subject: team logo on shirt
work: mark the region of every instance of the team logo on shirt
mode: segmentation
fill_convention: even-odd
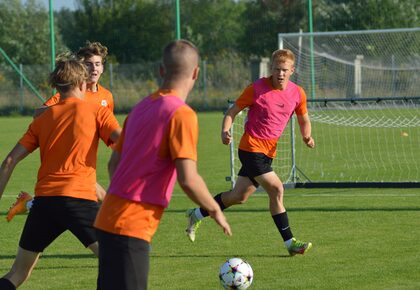
[[[101,106],[107,107],[108,105],[107,101],[103,99],[101,102]]]

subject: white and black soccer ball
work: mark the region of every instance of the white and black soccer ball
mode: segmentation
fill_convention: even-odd
[[[230,258],[220,267],[219,276],[220,281],[222,286],[226,289],[232,289],[243,290],[248,288],[252,284],[253,278],[253,271],[249,263],[244,260],[240,258]]]

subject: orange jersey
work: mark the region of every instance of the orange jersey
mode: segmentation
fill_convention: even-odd
[[[110,233],[138,238],[150,242],[158,226],[166,204],[159,204],[160,199],[164,197],[164,192],[155,192],[157,203],[139,201],[134,200],[136,194],[124,196],[115,192],[123,189],[127,182],[116,179],[117,173],[115,173],[108,193],[104,200],[95,222],[95,227]],[[184,158],[193,160],[197,160],[198,125],[196,113],[186,105],[182,105],[175,110],[166,127],[160,142],[160,146],[156,148],[157,152],[149,152],[146,154],[158,154],[159,158],[173,160],[180,158]],[[127,118],[121,135],[114,150],[121,152],[121,160],[117,168],[124,171],[122,179],[133,173],[133,170],[127,171],[123,170],[124,165],[123,161],[124,155],[128,153],[125,147],[130,141],[134,146],[132,138],[127,139],[127,124],[131,118],[135,118],[135,116],[129,116],[136,110],[133,110]],[[172,91],[159,91],[151,97],[158,98],[177,95]],[[141,166],[141,160],[136,161],[137,156],[128,155],[124,158],[129,158],[130,162],[126,166],[130,164],[137,166]],[[165,185],[169,180],[160,180],[159,182]],[[156,177],[147,177],[147,183],[151,183],[151,179]],[[139,140],[139,142],[147,142],[151,144],[148,140]],[[154,176],[155,172],[150,172],[150,176]],[[139,148],[137,145],[131,148]],[[154,165],[148,164],[149,168]],[[129,179],[127,180],[135,180],[135,178]]]
[[[97,91],[95,92],[90,91],[86,91],[84,100],[101,105],[101,106],[106,107],[112,112],[114,111],[114,104],[113,97],[111,92],[100,85],[98,83],[97,87]],[[60,100],[60,95],[58,92],[44,103],[45,106],[51,106],[58,103]]]
[[[41,165],[38,172],[37,183],[35,189],[35,196],[66,196],[97,201],[95,185],[96,181],[96,162],[99,139],[103,140],[107,145],[111,143],[110,134],[119,128],[118,122],[110,110],[92,103],[86,102],[77,98],[68,98],[45,110],[43,114],[33,120],[24,136],[18,142],[30,152],[40,147]]]
[[[275,158],[278,137],[264,138],[256,136],[245,130],[239,145],[239,149],[250,152],[257,152],[262,153],[272,158]],[[252,110],[254,110],[255,100],[261,96],[256,96],[256,82],[247,87],[241,95],[235,102],[238,107],[242,109],[248,107]],[[288,91],[282,91],[274,89],[272,86],[270,78],[261,78],[262,82],[267,88],[267,93],[274,92],[274,93],[283,94],[286,99],[283,99],[283,103],[279,104],[273,103],[274,104],[265,103],[268,101],[261,101],[266,107],[259,110],[264,110],[263,114],[267,115],[265,118],[271,114],[273,114],[273,107],[279,105],[284,106],[284,101],[287,101],[288,96],[292,97]],[[305,91],[299,86],[294,85],[293,83],[289,82],[289,87],[293,86],[297,88],[297,92],[299,96],[298,104],[295,108],[290,110],[298,115],[303,115],[307,113],[307,104]],[[288,110],[282,117],[276,112],[276,118],[280,119],[283,123],[284,126],[291,116]],[[267,127],[268,134],[279,129],[272,124],[257,124],[256,126],[260,129],[263,125]],[[261,121],[262,116],[257,114],[253,120]]]

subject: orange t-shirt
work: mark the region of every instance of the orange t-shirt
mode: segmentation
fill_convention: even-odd
[[[164,211],[164,207],[141,202],[137,202],[122,198],[114,194],[107,194],[95,221],[95,227],[110,233],[138,238],[150,242],[158,227],[159,223]],[[184,158],[193,160],[197,160],[198,125],[196,113],[187,106],[181,106],[175,112],[170,120],[161,144],[159,150],[159,156],[164,157],[169,157],[173,160],[180,158]],[[125,125],[114,149],[120,153],[124,145],[125,137]],[[157,91],[161,96],[170,95],[177,95],[172,91]]]
[[[246,132],[244,132],[239,145],[239,149],[250,152],[257,152],[262,153],[272,158],[276,157],[276,150],[278,138],[274,139],[262,139],[252,136]],[[254,103],[254,96],[255,92],[253,84],[251,84],[244,90],[240,97],[236,100],[235,104],[242,109],[249,107]],[[295,110],[296,115],[305,115],[307,112],[307,100],[305,91],[302,87],[298,86],[299,91],[301,99],[299,106]],[[275,90],[272,85],[271,81],[271,77],[267,78],[264,78],[264,82],[273,90]]]
[[[107,107],[112,113],[114,110],[114,104],[113,97],[111,92],[100,85],[98,83],[97,87],[97,91],[95,92],[90,91],[86,91],[84,100],[85,99],[87,101],[98,104],[104,107]],[[60,95],[58,92],[44,103],[45,106],[51,106],[58,103],[60,100]]]
[[[71,97],[64,100],[55,105],[50,107],[41,115],[33,120],[24,136],[18,142],[32,153],[36,148],[40,148],[41,165],[39,169],[35,192],[35,196],[66,196],[97,201],[95,186],[96,182],[96,164],[99,139],[103,140],[107,145],[111,143],[110,134],[119,128],[118,122],[110,110],[95,104]]]

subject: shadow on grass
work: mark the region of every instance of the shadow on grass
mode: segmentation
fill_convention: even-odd
[[[35,269],[34,271],[44,270],[59,269],[96,269],[99,267],[96,265],[80,265],[80,264],[76,266],[74,265],[69,265],[51,266],[39,266],[39,262],[35,267]],[[10,268],[6,268],[6,267],[4,268],[0,268],[0,270],[2,273],[10,270]]]
[[[150,257],[151,259],[160,258],[182,259],[189,258],[216,258],[227,259],[226,255],[210,254],[184,254],[170,255],[172,254],[164,255],[160,255],[162,254],[155,255],[151,254]],[[230,256],[242,256],[258,258],[293,258],[292,256],[284,254],[284,255],[262,254],[257,254],[253,255],[236,253]]]
[[[211,254],[199,254],[201,253],[193,254],[155,254],[151,253],[150,256],[152,258],[172,258],[176,259],[191,258],[220,258],[225,259],[227,255]],[[82,259],[90,258],[97,259],[93,254],[69,254],[67,255],[63,254],[59,255],[55,254],[49,255],[42,255],[40,259],[67,259],[65,260]],[[279,258],[291,258],[291,256],[286,254],[282,255],[262,254],[256,254],[251,257],[262,258],[271,258],[275,257]],[[14,259],[17,256],[13,255],[0,255],[0,260]],[[244,256],[237,252],[236,256]],[[247,252],[246,256],[250,256]]]
[[[340,207],[287,207],[288,212],[294,211],[305,212],[390,212],[413,211],[420,211],[420,207],[370,207],[362,208]],[[241,208],[230,208],[224,211],[229,212],[269,212],[268,208],[251,208],[253,209],[245,208]],[[185,214],[186,209],[166,209],[165,212],[180,213]]]
[[[74,259],[78,259],[95,258],[96,260],[96,256],[93,254],[88,254],[90,253],[86,254],[42,254],[40,258],[41,259],[64,259],[69,260]],[[15,255],[0,255],[0,260],[11,259],[13,259],[17,256]]]

